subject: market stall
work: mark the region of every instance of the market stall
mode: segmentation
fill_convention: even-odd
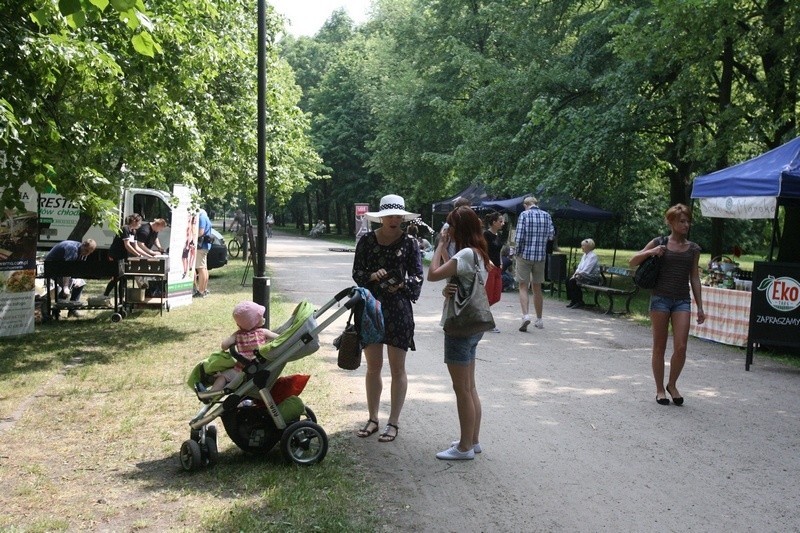
[[[696,337],[736,346],[745,347],[747,343],[751,297],[751,292],[742,290],[734,290],[711,287],[703,287],[702,296],[706,321],[702,324],[697,324],[696,303],[692,294],[692,316],[690,330],[690,334]]]
[[[800,202],[800,137],[743,163],[695,179],[691,197],[699,201],[703,216],[718,218],[753,219],[773,219],[773,236],[768,261],[758,263],[749,283],[749,298],[738,293],[733,271],[724,273],[721,287],[719,276],[712,272],[712,279],[706,280],[710,287],[704,287],[703,295],[706,323],[701,327],[693,326],[689,333],[721,342],[747,347],[746,367],[749,371],[754,345],[800,346],[800,339],[797,335],[797,314],[800,307],[800,287],[797,264],[773,261],[773,253],[779,232],[779,209],[796,208]],[[797,228],[784,228],[783,231],[797,231]]]

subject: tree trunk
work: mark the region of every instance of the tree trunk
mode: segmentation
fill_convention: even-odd
[[[722,255],[724,243],[724,237],[725,219],[721,218],[711,218],[711,246],[710,253],[712,258]]]
[[[793,206],[791,207],[784,207],[784,211],[785,215],[784,219],[783,230],[780,236],[778,244],[779,248],[778,250],[777,261],[784,262],[800,263],[800,235],[798,229],[800,226],[800,206]]]
[[[306,205],[308,216],[308,220],[309,224],[308,231],[312,230],[314,223],[314,216],[312,206],[310,194],[306,194]]]

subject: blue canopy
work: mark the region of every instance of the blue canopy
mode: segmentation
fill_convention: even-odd
[[[800,199],[800,137],[754,158],[725,169],[695,178],[691,197],[700,199],[704,215],[709,216],[732,218],[771,218],[774,214],[777,199]]]

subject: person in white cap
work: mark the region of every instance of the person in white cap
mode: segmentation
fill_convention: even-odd
[[[415,351],[414,336],[415,325],[412,305],[419,297],[423,280],[423,271],[418,242],[404,231],[402,224],[415,219],[420,215],[406,211],[404,199],[397,195],[387,195],[381,198],[379,211],[365,213],[368,221],[380,223],[381,227],[364,235],[359,241],[356,247],[352,276],[357,285],[368,289],[381,304],[384,320],[385,332],[383,342],[365,345],[364,350],[367,367],[365,382],[369,420],[356,434],[360,437],[368,437],[377,432],[380,426],[379,421],[380,400],[383,386],[381,373],[383,364],[383,345],[386,344],[391,376],[390,414],[384,430],[378,440],[382,442],[391,442],[396,438],[399,430],[399,418],[407,393],[407,377],[405,367],[406,352],[410,349]]]

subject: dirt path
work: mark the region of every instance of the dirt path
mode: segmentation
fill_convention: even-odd
[[[800,372],[757,357],[751,372],[744,372],[744,351],[690,338],[688,359],[679,387],[687,401],[683,407],[657,405],[650,370],[650,330],[622,318],[609,318],[588,310],[568,310],[558,301],[545,300],[545,329],[519,333],[517,294],[506,293],[494,309],[501,334],[486,333],[478,349],[478,384],[483,406],[482,444],[484,452],[472,462],[441,462],[433,456],[458,435],[455,404],[442,353],[442,336],[438,323],[441,306],[441,284],[426,283],[416,308],[417,350],[408,355],[409,390],[396,442],[388,444],[352,437],[366,464],[387,491],[378,501],[386,517],[385,527],[414,531],[800,531],[800,440]],[[305,298],[319,305],[350,284],[351,253],[330,251],[328,242],[277,236],[268,243],[269,268],[273,269],[272,289],[293,300]],[[352,373],[336,369],[338,398],[346,407],[347,422],[355,429],[366,421],[362,368]],[[330,327],[321,338],[333,367],[336,358],[329,344],[340,328]],[[384,403],[382,424],[389,409]],[[388,397],[388,376],[383,397]]]

